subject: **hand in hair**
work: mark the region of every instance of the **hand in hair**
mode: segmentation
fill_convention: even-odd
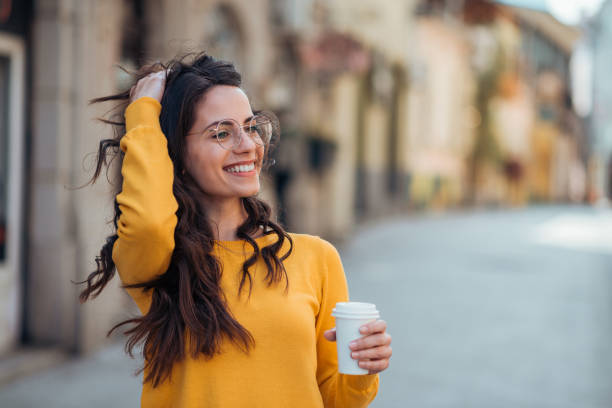
[[[148,75],[140,79],[130,90],[130,103],[138,99],[138,98],[147,96],[155,99],[161,103],[161,100],[165,89],[166,71],[162,70]]]

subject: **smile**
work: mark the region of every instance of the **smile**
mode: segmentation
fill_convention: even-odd
[[[255,169],[255,165],[256,164],[252,163],[251,164],[243,165],[238,165],[226,168],[224,170],[231,173],[245,173],[253,171]]]

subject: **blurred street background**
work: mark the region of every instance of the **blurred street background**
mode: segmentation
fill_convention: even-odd
[[[389,324],[394,351],[391,368],[385,373],[374,407],[612,407],[612,351],[612,262],[612,75],[612,0],[248,0],[0,0],[0,407],[137,406],[140,380],[130,374],[140,365],[122,353],[123,336],[105,337],[111,326],[138,313],[116,278],[99,298],[80,306],[76,284],[95,269],[95,258],[110,231],[115,186],[102,182],[77,190],[91,177],[98,143],[113,131],[94,119],[106,115],[112,106],[88,106],[88,100],[130,88],[133,79],[128,72],[148,63],[200,50],[236,63],[254,109],[273,109],[281,120],[282,134],[262,192],[288,230],[322,236],[340,247],[353,299],[376,302]]]

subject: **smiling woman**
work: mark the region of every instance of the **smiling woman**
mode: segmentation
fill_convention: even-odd
[[[227,198],[255,196],[260,190],[259,176],[262,166],[266,143],[260,138],[258,132],[249,130],[257,124],[251,123],[255,118],[248,99],[243,90],[235,86],[225,85],[218,85],[209,90],[196,107],[196,119],[185,139],[186,145],[185,169],[204,193],[204,199],[209,201]],[[230,228],[222,231],[228,234],[220,239],[234,240],[235,225]],[[266,134],[265,139],[270,140],[271,134]],[[248,132],[237,123],[243,123]],[[204,206],[209,206],[213,203],[207,202]],[[246,132],[248,137],[242,137]],[[237,199],[232,202],[238,203]]]
[[[132,323],[126,348],[130,355],[137,344],[142,343],[145,360],[142,407],[277,407],[366,407],[379,389],[377,373],[387,368],[391,353],[390,340],[384,321],[374,321],[362,327],[363,339],[357,342],[352,356],[370,374],[357,377],[338,373],[332,310],[336,303],[348,300],[347,283],[338,253],[331,244],[315,236],[289,233],[272,220],[270,207],[258,198],[260,173],[266,166],[271,141],[278,137],[278,123],[273,114],[254,111],[240,86],[241,78],[232,65],[205,55],[196,55],[190,63],[184,58],[167,64],[144,67],[131,90],[92,101],[128,101],[118,108],[126,120],[107,120],[118,128],[117,138],[101,141],[94,182],[111,154],[117,152],[121,161],[121,191],[116,195],[114,225],[117,232],[109,237],[96,260],[98,268],[86,279],[81,302],[98,295],[118,271],[124,286],[143,314],[116,325],[113,329]]]

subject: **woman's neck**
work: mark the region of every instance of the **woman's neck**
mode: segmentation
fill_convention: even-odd
[[[212,229],[215,240],[224,241],[233,241],[238,239],[236,234],[238,227],[244,223],[248,216],[240,198],[234,198],[232,199],[222,199],[208,200],[204,203],[206,210]]]

